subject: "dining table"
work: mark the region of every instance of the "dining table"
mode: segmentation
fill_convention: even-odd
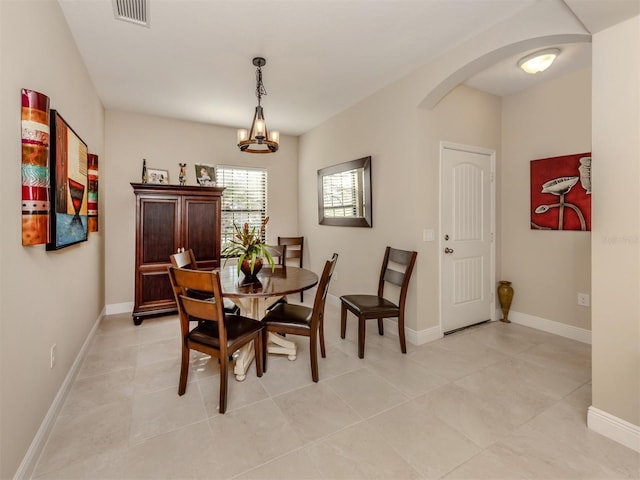
[[[282,265],[277,265],[273,267],[266,265],[258,272],[254,279],[246,279],[243,273],[239,273],[236,265],[222,266],[219,270],[219,275],[223,296],[229,298],[240,308],[242,315],[261,320],[268,308],[287,295],[300,292],[314,287],[318,282],[318,275],[312,271],[298,267]],[[267,352],[271,354],[282,354],[287,355],[289,360],[296,360],[296,343],[274,333],[269,333]],[[246,373],[255,355],[252,345],[248,345],[239,350],[235,358],[234,373],[237,381],[243,381],[246,377]]]

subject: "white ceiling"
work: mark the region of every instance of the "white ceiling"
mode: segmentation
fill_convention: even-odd
[[[260,55],[268,59],[262,77],[268,94],[262,102],[269,128],[288,134],[301,134],[390,83],[402,77],[514,15],[542,2],[564,10],[569,7],[588,31],[593,33],[640,12],[640,0],[452,0],[148,0],[148,27],[115,19],[112,0],[58,0],[105,108],[138,112],[235,127],[248,127],[255,107],[255,69],[250,60]],[[555,64],[545,75],[526,76],[515,67],[518,59],[529,52],[523,52],[467,79],[466,84],[497,95],[510,94],[549,78],[590,66],[590,44],[566,44]]]

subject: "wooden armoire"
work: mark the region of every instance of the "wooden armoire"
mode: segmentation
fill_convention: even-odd
[[[177,309],[168,274],[170,256],[180,249],[192,249],[198,262],[198,267],[204,269],[220,267],[221,223],[221,199],[224,188],[216,187],[188,186],[132,183],[136,201],[135,292],[133,315],[134,324],[139,325],[146,317],[174,313]]]

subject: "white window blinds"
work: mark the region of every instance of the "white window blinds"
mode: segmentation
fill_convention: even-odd
[[[216,170],[217,185],[225,188],[222,199],[222,219],[221,246],[223,250],[235,234],[234,223],[241,228],[245,223],[249,223],[249,230],[253,227],[258,231],[266,215],[266,204],[267,170],[257,168],[243,168],[224,166],[218,166]]]
[[[356,169],[349,171],[323,176],[323,199],[324,213],[325,217],[354,217],[361,211],[362,205],[358,205],[359,199],[363,197],[360,193],[363,187],[362,180],[358,177]]]

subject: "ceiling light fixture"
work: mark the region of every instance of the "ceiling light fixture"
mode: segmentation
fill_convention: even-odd
[[[279,147],[279,132],[275,131],[269,132],[267,129],[261,104],[261,97],[267,94],[262,81],[262,73],[261,68],[266,64],[266,60],[261,57],[254,57],[252,63],[257,67],[256,74],[256,94],[258,101],[249,133],[246,129],[239,129],[237,133],[238,145],[241,151],[252,153],[272,153],[277,151]]]
[[[524,72],[531,74],[542,72],[549,68],[561,50],[554,48],[550,49],[542,50],[529,55],[519,60],[518,65]]]

